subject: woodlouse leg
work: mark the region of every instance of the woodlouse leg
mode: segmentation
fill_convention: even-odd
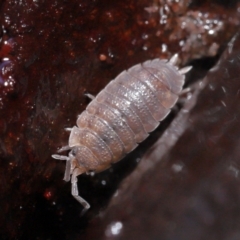
[[[96,99],[95,98],[95,96],[91,94],[87,93],[85,94],[83,94],[92,100]]]
[[[71,168],[71,160],[67,160],[66,162],[66,166],[63,180],[68,181],[70,180]]]
[[[85,209],[89,209],[90,207],[89,203],[81,197],[79,196],[77,183],[78,179],[77,181],[77,176],[85,172],[86,171],[84,171],[79,168],[75,168],[73,172],[71,180],[72,186],[72,190],[71,192],[73,196]]]
[[[192,91],[192,90],[189,86],[188,88],[184,88],[181,92],[179,96],[180,97],[181,97],[188,93]]]
[[[197,91],[198,87],[199,89],[199,83],[194,83],[196,84],[193,84],[188,87],[183,89],[180,94],[179,97],[179,98],[178,102],[182,104],[183,104],[194,95],[194,92]]]
[[[72,162],[70,157],[69,157],[62,155],[52,155],[53,158],[59,160],[66,160],[66,167],[64,177],[63,179],[66,181],[69,181],[70,180],[71,168],[71,162]]]

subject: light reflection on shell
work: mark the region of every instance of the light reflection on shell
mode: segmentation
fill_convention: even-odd
[[[61,160],[67,160],[67,163],[64,180],[69,181],[72,174],[72,195],[86,208],[91,207],[87,202],[78,195],[77,184],[77,176],[86,172],[101,172],[120,160],[128,153],[137,147],[139,143],[148,137],[148,133],[153,131],[168,114],[177,101],[182,90],[185,78],[185,73],[189,71],[191,67],[186,67],[180,70],[175,66],[178,56],[176,53],[169,61],[157,59],[147,61],[141,64],[138,64],[120,74],[113,80],[94,98],[88,94],[93,100],[77,119],[77,125],[71,129],[68,146],[62,148],[59,152],[66,150],[71,150],[68,157],[60,155],[53,155],[54,158]]]

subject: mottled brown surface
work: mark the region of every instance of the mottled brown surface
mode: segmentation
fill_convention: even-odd
[[[234,1],[229,1],[222,5],[217,0],[213,3],[193,1],[172,2],[168,5],[154,1],[74,1],[23,1],[5,0],[0,3],[1,38],[0,43],[0,186],[0,234],[3,239],[15,238],[20,239],[75,239],[87,226],[88,220],[98,212],[101,207],[105,206],[120,180],[135,166],[135,162],[149,146],[151,142],[147,143],[145,148],[140,148],[111,171],[105,172],[93,178],[81,176],[79,180],[80,194],[90,202],[93,207],[85,217],[80,218],[81,206],[70,196],[70,184],[62,181],[65,164],[54,160],[49,156],[59,147],[66,144],[68,134],[63,131],[64,127],[70,127],[74,125],[78,114],[84,109],[88,102],[83,93],[88,92],[95,94],[122,70],[142,61],[158,57],[169,57],[176,52],[180,52],[184,63],[194,57],[212,56],[223,48],[238,27],[237,7]],[[202,26],[196,29],[191,24],[181,29],[179,23],[196,18],[198,13],[208,13],[203,22],[196,20]],[[213,35],[203,30],[207,19],[209,20],[209,27],[215,29]],[[202,31],[200,40],[196,41],[193,32]],[[211,50],[213,45],[217,47]]]
[[[173,139],[164,137],[165,142],[160,140],[142,160],[133,173],[123,181],[118,190],[118,194],[111,202],[105,214],[89,227],[88,239],[141,239],[183,240],[202,239],[211,240],[215,239],[234,240],[240,239],[240,178],[239,174],[240,160],[240,148],[239,143],[240,129],[239,125],[240,113],[240,37],[238,33],[234,38],[216,66],[209,72],[203,82],[205,86],[197,98],[196,104],[189,113],[180,111],[179,115],[188,115],[187,118],[178,119],[175,125],[175,135],[178,139],[176,145],[159,160],[159,148],[164,150],[165,145]],[[96,233],[90,230],[94,227],[100,230]]]

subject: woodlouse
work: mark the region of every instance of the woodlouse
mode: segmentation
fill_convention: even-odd
[[[178,57],[176,53],[169,61],[157,59],[147,61],[141,64],[137,64],[129,69],[122,72],[103,89],[95,98],[89,94],[86,94],[93,99],[86,109],[78,116],[77,125],[70,129],[70,134],[68,146],[62,147],[58,152],[67,150],[71,150],[68,156],[58,155],[52,155],[53,158],[67,161],[64,180],[69,181],[71,177],[72,189],[72,194],[87,210],[91,206],[82,198],[78,195],[77,176],[83,173],[92,172],[100,172],[110,167],[112,163],[115,163],[121,159],[128,153],[137,147],[140,142],[147,138],[149,132],[153,131],[168,114],[177,101],[182,90],[186,74],[192,67],[186,67],[179,70],[175,65]]]

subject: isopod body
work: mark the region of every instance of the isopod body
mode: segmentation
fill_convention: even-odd
[[[72,182],[72,194],[86,209],[91,206],[82,198],[78,195],[77,180],[77,176],[86,172],[101,172],[120,160],[128,153],[137,147],[138,144],[148,137],[148,133],[154,130],[165,117],[169,114],[170,110],[176,103],[182,90],[185,78],[185,73],[189,71],[191,67],[186,67],[179,70],[175,65],[178,55],[174,55],[169,61],[157,59],[147,61],[141,64],[138,64],[125,71],[120,74],[113,80],[96,96],[82,113],[78,116],[77,123],[71,130],[68,146],[62,148],[59,152],[70,149],[69,156],[57,155],[53,155],[53,158],[67,161],[64,180]]]

